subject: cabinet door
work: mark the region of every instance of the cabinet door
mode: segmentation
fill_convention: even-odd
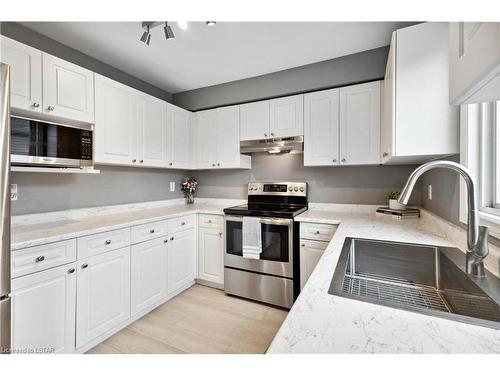
[[[166,298],[167,294],[167,243],[168,239],[165,237],[144,242],[131,247],[131,314],[134,315],[140,312],[146,308]]]
[[[383,97],[381,105],[382,110],[381,135],[381,158],[382,162],[391,158],[394,154],[395,130],[395,109],[396,75],[396,40],[397,32],[393,32],[392,36],[385,73],[385,76],[382,89],[383,93]]]
[[[270,135],[272,138],[281,137],[300,136],[304,134],[303,119],[303,104],[304,95],[297,95],[281,98],[270,100]]]
[[[197,163],[196,167],[201,169],[214,168],[216,167],[217,159],[217,109],[212,110],[202,111],[196,113],[196,119],[195,123],[196,129],[196,140],[197,148],[196,146]]]
[[[116,82],[102,76],[96,75],[96,91],[95,95],[96,103],[96,109],[94,139],[94,162],[101,163],[123,165],[135,165],[137,157],[137,121],[134,115],[134,111],[137,107],[133,105],[133,91],[128,87]]]
[[[43,52],[42,57],[43,83],[43,112],[47,114],[84,122],[89,123],[94,123],[94,73],[91,71]]]
[[[240,117],[239,106],[232,106],[217,109],[217,167],[221,167],[226,168],[239,166],[240,162]]]
[[[11,66],[11,104],[12,108],[38,112],[42,111],[42,52],[36,49],[0,35],[1,49],[1,61]]]
[[[171,168],[190,168],[191,164],[191,159],[190,154],[192,146],[191,145],[191,114],[190,112],[176,106],[167,103],[167,166]]]
[[[161,100],[140,92],[136,92],[134,101],[139,104],[138,109],[139,111],[138,116],[139,120],[138,129],[138,155],[140,155],[137,161],[139,166],[154,167],[166,167],[166,145],[167,137],[166,104]]]
[[[240,141],[263,139],[269,137],[270,130],[270,101],[266,100],[267,101],[262,101],[240,105]]]
[[[340,163],[339,156],[339,89],[329,90],[311,93],[304,95],[304,166],[322,166],[337,165]]]
[[[315,241],[305,240],[301,240],[300,253],[300,279],[301,291],[319,261],[325,250],[328,245],[328,242]]]
[[[224,251],[223,234],[221,229],[215,228],[199,228],[198,251],[198,278],[204,280],[216,283],[223,284],[224,280],[224,262],[223,264]]]
[[[77,265],[77,309],[76,346],[79,347],[105,333],[130,317],[130,247],[126,247],[79,261]]]
[[[380,81],[340,88],[340,145],[341,165],[380,164]]]
[[[191,229],[176,233],[175,233],[169,238],[168,247],[168,273],[168,294],[172,293],[195,280],[196,270],[196,233],[195,229]]]
[[[46,349],[58,353],[70,353],[74,351],[75,345],[75,317],[76,295],[76,279],[75,264],[72,263],[12,280],[12,306],[11,310],[12,344],[13,349],[21,352],[28,350]]]

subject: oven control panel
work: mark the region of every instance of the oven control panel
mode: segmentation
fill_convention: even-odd
[[[300,196],[307,197],[307,183],[303,182],[249,182],[248,185],[248,195],[275,195],[296,196]]]

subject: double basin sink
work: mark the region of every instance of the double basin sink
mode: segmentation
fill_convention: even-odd
[[[488,271],[485,278],[478,278],[468,275],[465,271],[465,254],[458,249],[454,248],[355,238],[346,238],[330,286],[329,293],[335,295],[376,304],[492,328],[500,329],[500,280]]]

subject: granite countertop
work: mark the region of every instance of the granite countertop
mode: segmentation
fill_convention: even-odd
[[[449,246],[458,246],[444,235],[443,223],[438,223],[432,215],[423,211],[421,219],[400,221],[390,217],[382,217],[374,213],[374,207],[358,209],[354,206],[349,209],[342,208],[326,209],[326,206],[319,209],[312,208],[295,219],[299,221],[339,224],[337,230],[319,262],[270,346],[267,353],[500,353],[500,330],[491,329],[358,301],[328,294],[328,289],[346,236]]]
[[[197,213],[223,215],[223,209],[232,205],[239,204],[239,201],[212,200],[202,200],[198,203],[188,205],[178,201],[174,204],[166,205],[159,207],[145,207],[140,204],[128,205],[117,212],[111,210],[101,211],[99,207],[92,209],[86,216],[73,218],[63,214],[49,213],[47,221],[40,220],[39,215],[23,215],[24,223],[20,216],[15,220],[16,224],[11,227],[11,250],[15,251],[24,248],[73,238],[150,222],[172,218],[184,215]],[[32,216],[38,219],[32,220]]]

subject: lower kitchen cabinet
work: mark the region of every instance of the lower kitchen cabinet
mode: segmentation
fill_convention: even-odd
[[[78,261],[77,266],[77,298],[76,331],[76,346],[79,347],[98,337],[126,320],[130,317],[130,247],[123,248]]]
[[[14,351],[33,353],[45,351],[59,353],[69,353],[74,351],[75,345],[75,316],[76,280],[75,263],[73,263],[18,278],[12,280],[12,306],[11,310],[12,318],[12,347]]]
[[[325,250],[328,245],[328,242],[318,241],[304,240],[300,240],[300,285],[302,290],[305,284],[319,261]]]
[[[168,238],[164,237],[137,244],[131,247],[131,312],[132,316],[160,301],[167,297],[167,254]]]
[[[222,230],[218,228],[199,228],[198,249],[198,278],[207,281],[219,284],[224,284],[224,243]]]
[[[172,234],[168,242],[167,252],[168,256],[167,263],[168,269],[167,273],[168,277],[168,294],[172,293],[181,288],[194,281],[196,273],[196,229],[194,228]]]

